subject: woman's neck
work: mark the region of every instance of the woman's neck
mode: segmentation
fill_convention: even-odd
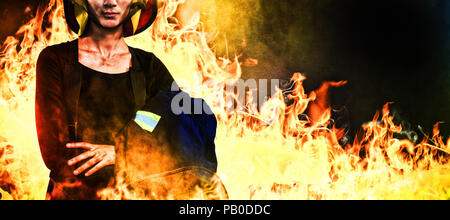
[[[87,35],[79,39],[79,45],[81,50],[89,51],[100,54],[102,57],[107,58],[114,56],[114,54],[120,54],[128,51],[128,47],[124,39],[122,32],[122,28],[121,26],[117,28],[113,29],[107,29],[101,28],[93,24],[89,27],[89,31]]]

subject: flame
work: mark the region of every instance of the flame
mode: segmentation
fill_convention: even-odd
[[[280,89],[258,109],[248,101],[244,107],[245,111],[228,112],[229,98],[236,99],[237,94],[225,90],[227,84],[238,81],[241,75],[241,65],[248,61],[240,61],[238,56],[233,58],[217,57],[209,44],[210,34],[206,32],[198,12],[182,25],[170,18],[184,0],[167,0],[162,3],[156,20],[149,30],[125,40],[129,45],[153,52],[164,62],[180,86],[193,96],[204,98],[212,108],[218,120],[216,147],[219,165],[217,175],[224,183],[230,199],[450,199],[450,178],[448,162],[450,151],[450,138],[445,144],[436,123],[432,136],[427,136],[421,143],[415,144],[408,140],[397,139],[394,135],[402,131],[402,127],[394,123],[387,104],[383,108],[381,114],[377,113],[372,121],[363,126],[363,135],[350,146],[341,146],[338,141],[342,135],[342,130],[329,128],[330,110],[325,108],[315,112],[314,124],[310,119],[299,119],[298,115],[306,113],[308,105],[315,102],[321,92],[306,94],[302,85],[306,78],[298,72],[293,75],[294,89],[288,96],[292,104],[287,105],[284,100],[283,93]],[[37,141],[34,117],[35,65],[38,55],[46,46],[75,39],[76,35],[69,31],[64,19],[62,0],[51,0],[48,7],[40,9],[35,17],[20,28],[16,35],[8,37],[3,44],[0,59],[0,93],[0,183],[2,198],[21,199],[44,199],[49,173],[42,161]],[[163,196],[154,195],[147,197],[138,191],[132,191],[123,180],[118,179],[118,185],[101,192],[105,199],[144,199],[149,198],[166,199],[177,198],[170,193]],[[199,188],[192,198],[209,199]],[[254,65],[258,62],[250,59]],[[253,98],[249,93],[248,100]]]

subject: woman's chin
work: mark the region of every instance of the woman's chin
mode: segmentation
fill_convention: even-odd
[[[107,21],[105,22],[100,22],[101,26],[106,29],[115,29],[119,27],[120,26],[120,22],[116,21]]]

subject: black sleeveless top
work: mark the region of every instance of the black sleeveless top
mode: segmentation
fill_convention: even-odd
[[[82,82],[79,101],[79,129],[81,141],[96,144],[114,145],[114,138],[117,134],[127,123],[133,119],[134,113],[134,97],[129,72],[118,74],[110,74],[97,71],[80,64],[82,67]]]
[[[130,76],[129,72],[117,74],[110,74],[97,71],[78,63],[82,68],[82,80],[79,100],[78,133],[79,131],[80,142],[87,142],[92,144],[115,145],[114,139],[120,132],[128,122],[132,120],[134,116],[134,99]],[[85,184],[99,188],[105,187],[114,175],[114,165],[110,165],[101,169],[88,178],[84,177],[84,172],[77,177]],[[87,150],[81,149],[76,149],[71,152],[73,157],[82,153]],[[89,158],[81,162],[72,167],[75,169],[91,158]]]

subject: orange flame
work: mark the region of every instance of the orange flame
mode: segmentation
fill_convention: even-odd
[[[291,79],[296,83],[292,92],[288,97],[293,103],[287,106],[280,89],[258,109],[248,101],[243,111],[227,112],[227,96],[236,98],[236,94],[225,90],[226,84],[237,81],[242,74],[238,57],[231,59],[217,57],[208,44],[209,34],[204,31],[198,12],[189,22],[180,25],[176,22],[168,22],[183,0],[165,0],[160,8],[156,21],[148,31],[127,39],[127,44],[153,52],[164,62],[180,86],[194,96],[203,97],[212,108],[218,119],[216,148],[219,164],[217,175],[223,180],[231,199],[450,199],[450,178],[448,163],[448,156],[450,152],[450,138],[446,144],[439,134],[438,123],[435,127],[432,135],[416,145],[408,140],[396,139],[395,134],[402,131],[402,127],[395,124],[386,104],[380,116],[378,112],[372,121],[364,125],[362,138],[349,146],[340,146],[338,141],[342,135],[342,131],[335,128],[328,129],[330,113],[319,100],[325,94],[321,90],[307,95],[301,83],[307,78],[296,72]],[[46,46],[75,39],[75,35],[68,30],[63,17],[62,0],[51,0],[47,8],[40,9],[35,18],[20,28],[15,37],[8,37],[3,44],[0,59],[0,183],[2,198],[21,199],[44,199],[48,180],[48,172],[41,159],[36,136],[34,119],[35,65],[39,53]],[[117,186],[101,192],[105,199],[135,199],[155,198],[172,199],[173,195],[144,197],[137,191],[131,191],[119,178]],[[299,119],[298,115],[306,113],[308,106],[316,101],[322,109],[314,112],[311,119]],[[193,198],[206,199],[199,191]],[[365,157],[360,156],[360,152],[365,152]],[[346,83],[341,81],[335,87]]]

